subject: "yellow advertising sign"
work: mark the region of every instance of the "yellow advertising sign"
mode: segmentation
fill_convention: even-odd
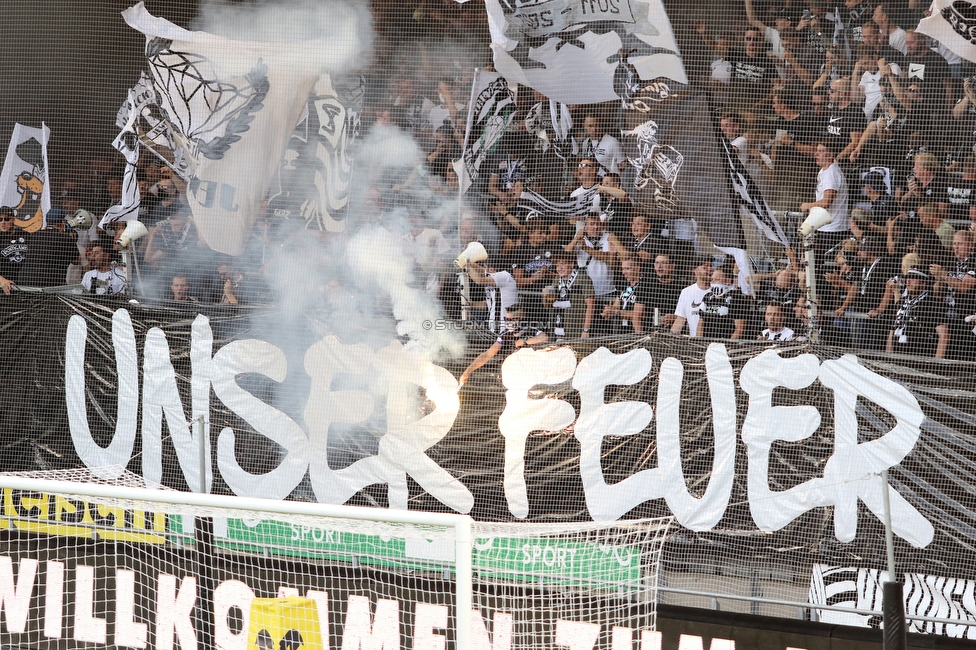
[[[280,598],[256,598],[251,601],[247,650],[324,650],[316,600],[295,596]]]
[[[166,515],[160,512],[151,513],[68,499],[63,496],[15,490],[3,488],[3,517],[0,521],[0,530],[12,529],[28,532],[93,539],[120,541],[140,543],[165,544]]]

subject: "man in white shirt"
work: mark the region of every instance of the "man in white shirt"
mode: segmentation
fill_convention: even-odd
[[[816,201],[800,204],[800,211],[806,212],[815,207],[825,208],[832,215],[832,221],[818,230],[816,234],[816,247],[820,258],[827,262],[827,253],[850,236],[848,185],[843,172],[836,161],[836,152],[832,150],[829,142],[819,142],[815,152],[815,162],[821,168],[817,176]]]
[[[681,334],[687,324],[689,336],[697,336],[701,305],[704,296],[711,289],[712,259],[708,257],[703,257],[693,271],[696,282],[681,291],[675,311],[675,318],[671,328],[672,333]]]
[[[890,7],[888,3],[884,2],[879,2],[875,6],[872,16],[872,20],[881,30],[883,36],[889,46],[907,56],[909,52],[906,42],[906,31],[894,23],[890,19]]]
[[[111,259],[108,246],[111,244],[100,240],[97,240],[88,246],[87,258],[94,268],[83,276],[82,284],[87,292],[97,295],[114,295],[123,293],[126,287],[124,275],[122,270],[111,265]]]
[[[795,337],[795,332],[791,329],[785,326],[785,315],[783,312],[782,304],[776,301],[772,301],[766,305],[764,315],[767,328],[763,330],[760,336],[760,340],[771,341],[792,341]]]
[[[622,148],[618,139],[604,132],[599,116],[593,113],[588,113],[584,119],[583,126],[586,136],[582,144],[582,156],[593,156],[600,165],[603,172],[610,172],[619,173],[618,167],[622,166],[625,158]]]

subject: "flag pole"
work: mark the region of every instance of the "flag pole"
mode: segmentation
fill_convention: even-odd
[[[463,206],[463,196],[465,189],[463,181],[467,170],[465,155],[468,149],[471,130],[473,123],[473,113],[476,89],[478,85],[479,68],[475,68],[472,83],[468,107],[468,114],[465,129],[464,142],[458,168],[455,169],[458,179],[457,235],[458,250],[464,245],[461,241],[461,229]],[[461,317],[462,321],[470,320],[470,283],[466,268],[458,270],[458,280],[460,285]]]
[[[458,224],[458,246],[461,247],[460,234],[460,228],[462,217],[462,203],[464,191],[464,176],[467,172],[467,168],[465,162],[465,153],[468,149],[471,129],[473,124],[473,115],[475,96],[480,68],[475,68],[471,88],[468,107],[468,112],[465,129],[464,141],[460,161],[460,169],[456,169],[458,180],[458,212],[457,216]]]

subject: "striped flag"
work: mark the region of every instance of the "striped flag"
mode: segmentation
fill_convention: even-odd
[[[723,137],[718,136],[723,145],[732,193],[733,202],[740,212],[750,217],[760,231],[769,239],[787,247],[791,246],[789,239],[756,185],[748,171],[742,163],[729,141]]]
[[[568,219],[584,217],[593,211],[594,199],[598,194],[597,188],[591,190],[567,201],[551,201],[531,190],[526,190],[521,193],[517,207],[526,212],[536,211],[547,215],[562,217]]]

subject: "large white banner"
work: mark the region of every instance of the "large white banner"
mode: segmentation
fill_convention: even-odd
[[[14,226],[28,232],[36,232],[44,227],[46,214],[51,208],[48,174],[47,145],[50,135],[49,128],[42,124],[41,128],[28,127],[17,123],[14,128],[0,177],[0,205],[14,208],[16,218]]]
[[[325,67],[342,68],[358,54],[354,48],[338,47],[324,40],[276,43],[238,41],[202,32],[189,32],[161,18],[153,17],[141,3],[122,13],[127,23],[147,36],[146,55],[153,84],[176,137],[190,159],[187,201],[193,212],[197,228],[211,249],[234,256],[242,252],[293,130],[304,109],[311,90]]]
[[[976,61],[976,5],[970,0],[933,0],[930,9],[930,15],[920,21],[917,29],[919,33],[925,34],[937,40],[959,56],[969,61]]]
[[[626,94],[626,88],[641,80],[650,80],[663,77],[686,84],[687,78],[670,23],[661,0],[540,0],[532,2],[509,0],[486,0],[496,70],[511,81],[531,87],[553,100],[572,104],[611,101]]]

